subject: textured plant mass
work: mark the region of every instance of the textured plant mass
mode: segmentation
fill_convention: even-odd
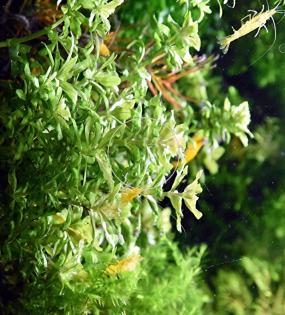
[[[244,256],[238,270],[221,270],[215,274],[203,273],[205,263],[201,261],[207,251],[213,256],[220,254],[210,245],[177,243],[187,231],[187,220],[203,227],[205,217],[211,218],[214,212],[208,213],[212,205],[202,193],[209,176],[213,190],[229,181],[234,200],[220,199],[221,192],[216,196],[222,210],[227,202],[238,212],[248,186],[256,179],[264,164],[278,155],[282,140],[278,136],[278,121],[270,118],[253,133],[248,129],[251,119],[248,104],[235,88],[222,84],[222,74],[213,70],[218,60],[211,52],[211,41],[218,45],[216,24],[205,29],[206,24],[221,18],[221,13],[236,3],[202,0],[158,1],[120,0],[75,0],[59,1],[5,1],[1,15],[0,124],[0,187],[0,314],[158,314],[284,314],[285,301],[281,274],[282,254],[275,268],[269,265],[269,256],[261,252],[250,258],[252,247],[244,246],[237,253]],[[276,228],[276,242],[281,242],[285,234],[284,226],[262,210],[260,218],[268,228],[262,241],[268,247]],[[277,188],[275,197],[268,198],[262,209],[270,208],[272,212],[281,213],[283,196]],[[259,233],[257,219],[253,223],[256,231],[248,235],[247,228],[239,229],[252,244],[259,244],[254,235]],[[211,228],[219,231],[224,216],[217,213]],[[229,166],[233,159],[238,164],[234,181]],[[257,291],[251,295],[249,287],[253,282]],[[247,173],[249,163],[256,165]],[[228,158],[219,163],[226,151]],[[222,245],[220,253],[228,252]],[[255,142],[248,143],[255,136]]]

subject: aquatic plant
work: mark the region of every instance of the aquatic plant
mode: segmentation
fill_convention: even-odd
[[[24,29],[28,34],[16,33],[0,42],[0,48],[7,50],[10,71],[2,71],[0,122],[1,219],[0,228],[1,249],[0,268],[0,306],[2,314],[137,314],[152,313],[203,314],[204,305],[209,301],[209,295],[199,277],[204,246],[182,253],[171,236],[171,221],[172,211],[177,231],[183,232],[182,218],[188,208],[192,220],[200,219],[205,209],[196,205],[209,171],[214,174],[218,172],[219,159],[232,141],[239,141],[245,147],[252,135],[249,129],[250,117],[248,102],[236,99],[218,83],[213,83],[212,68],[216,61],[212,55],[203,55],[201,25],[208,15],[213,14],[208,0],[170,1],[148,1],[142,5],[142,1],[104,0],[63,1],[37,1],[36,6],[27,0],[17,14],[28,20],[36,15],[35,30]],[[269,157],[258,146],[250,147],[248,152],[259,152],[260,161]],[[160,207],[165,200],[173,209]],[[142,15],[142,9],[149,14]]]

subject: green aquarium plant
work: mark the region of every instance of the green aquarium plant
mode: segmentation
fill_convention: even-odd
[[[211,97],[206,85],[214,60],[213,56],[204,56],[199,52],[201,47],[200,25],[211,11],[209,1],[179,1],[167,6],[165,1],[147,2],[148,15],[139,20],[143,30],[133,29],[128,21],[132,9],[141,7],[140,1],[106,0],[53,1],[37,1],[36,6],[30,1],[25,1],[19,11],[24,17],[37,16],[38,30],[19,37],[17,32],[0,43],[0,48],[9,52],[10,73],[1,81],[0,138],[1,161],[0,228],[1,249],[0,266],[0,309],[2,314],[163,314],[203,314],[202,309],[208,298],[199,279],[201,257],[205,250],[204,245],[182,254],[171,236],[171,210],[161,208],[161,202],[167,198],[173,207],[177,230],[182,232],[183,203],[189,209],[193,220],[202,218],[202,213],[197,208],[197,201],[205,179],[204,166],[217,172],[217,161],[221,154],[217,154],[234,135],[246,146],[251,133],[248,128],[250,121],[248,102],[231,103],[223,91],[218,99]],[[11,9],[9,0],[5,7],[4,15]],[[214,157],[205,162],[205,155]]]

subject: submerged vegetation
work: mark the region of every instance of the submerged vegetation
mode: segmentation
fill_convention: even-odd
[[[270,117],[261,122],[255,120],[258,99],[252,94],[230,84],[235,65],[251,62],[241,53],[234,56],[234,49],[221,60],[212,48],[219,50],[218,40],[226,35],[227,29],[218,25],[231,25],[229,9],[236,12],[244,7],[235,1],[184,0],[139,1],[135,0],[76,0],[59,1],[40,0],[36,1],[6,1],[0,21],[1,54],[0,159],[1,188],[0,195],[0,314],[190,314],[281,315],[285,313],[284,248],[285,226],[283,220],[284,194],[282,187],[284,180],[282,126],[278,118]],[[270,69],[275,60],[265,65],[263,59],[250,68],[257,78],[253,85],[266,87],[272,83]],[[266,43],[256,38],[254,44],[266,51]],[[257,75],[266,68],[268,72],[261,84]],[[276,77],[283,69],[275,67]],[[227,69],[221,72],[222,61]],[[264,58],[272,56],[272,49]],[[268,36],[276,34],[270,30]],[[227,61],[233,55],[234,61]]]

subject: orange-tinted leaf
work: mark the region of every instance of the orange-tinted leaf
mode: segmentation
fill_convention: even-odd
[[[123,203],[127,203],[131,201],[139,195],[143,190],[144,189],[138,188],[134,187],[136,188],[129,188],[124,191],[123,192],[121,196],[121,202]]]
[[[115,275],[124,272],[131,272],[135,270],[142,258],[140,255],[134,255],[127,257],[120,260],[114,264],[110,265],[106,268],[106,272],[111,275]]]

